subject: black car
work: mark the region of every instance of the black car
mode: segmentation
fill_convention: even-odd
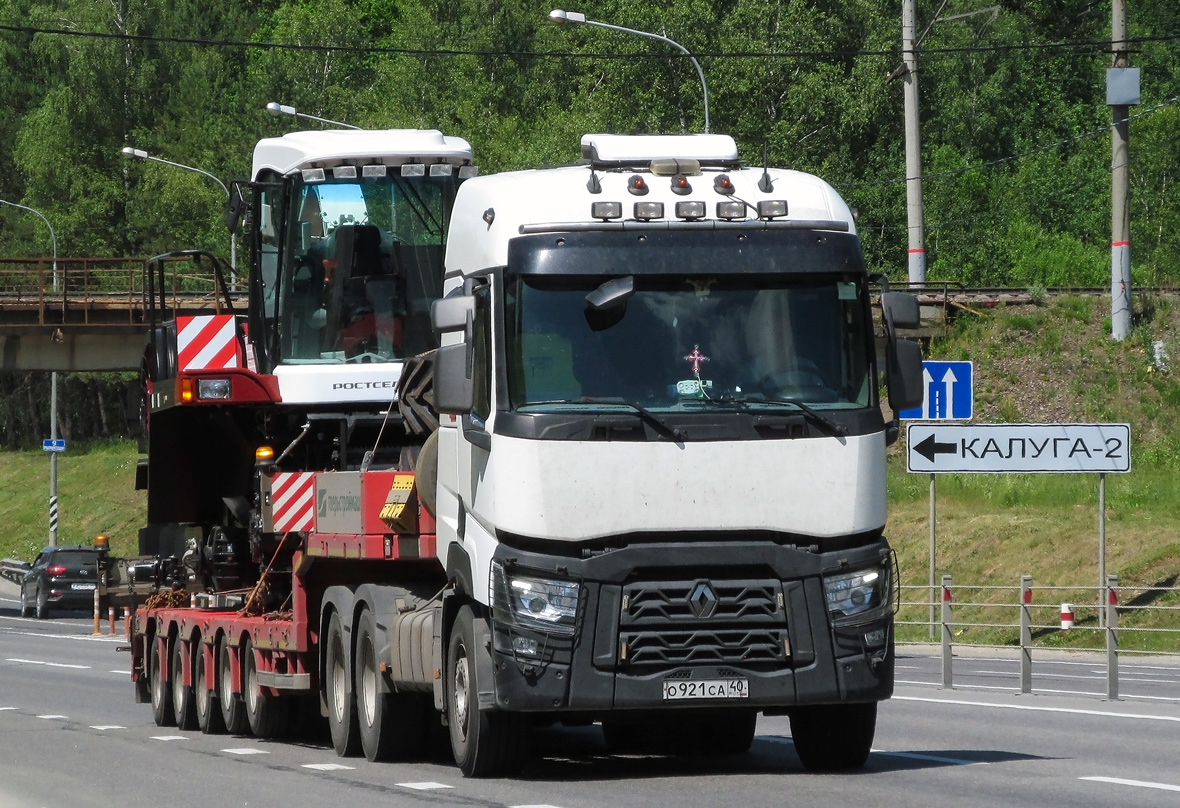
[[[90,547],[72,547],[50,546],[44,548],[29,567],[21,584],[20,607],[21,617],[29,617],[35,612],[37,619],[47,618],[50,607],[69,609],[92,609],[94,592],[99,580],[99,561],[106,552]]]

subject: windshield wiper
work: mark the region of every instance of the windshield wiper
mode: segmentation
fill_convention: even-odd
[[[651,411],[637,403],[620,397],[596,397],[584,396],[577,399],[564,399],[527,402],[524,406],[564,404],[602,404],[628,407],[633,411],[643,420],[650,424],[658,434],[676,441],[682,440],[685,436],[682,430],[678,427],[671,427]]]
[[[796,398],[777,398],[761,396],[734,396],[727,394],[712,400],[716,403],[744,405],[751,403],[774,404],[792,406],[836,436],[842,436],[847,434],[848,430],[845,425],[837,423],[809,405]]]

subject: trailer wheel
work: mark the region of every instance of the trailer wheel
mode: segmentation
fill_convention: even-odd
[[[227,731],[232,734],[241,735],[247,732],[249,725],[245,710],[245,704],[241,697],[233,692],[232,669],[232,656],[233,650],[229,645],[227,636],[223,636],[219,641],[216,653],[216,659],[218,698],[221,717]]]
[[[470,606],[464,606],[457,613],[450,636],[447,659],[447,704],[452,751],[456,762],[465,776],[477,778],[509,776],[518,773],[527,759],[530,726],[524,714],[479,709],[478,693],[492,684],[480,682],[478,669],[475,616]]]
[[[184,642],[177,636],[172,643],[170,682],[172,693],[172,701],[177,727],[182,730],[193,730],[197,728],[197,721],[194,690],[193,686],[184,684],[183,666]]]
[[[220,734],[226,730],[214,691],[210,687],[211,683],[206,675],[203,647],[199,636],[194,640],[193,663],[193,685],[197,726],[203,734]]]
[[[256,738],[271,738],[280,735],[284,729],[287,716],[279,697],[263,693],[259,685],[257,665],[251,642],[247,637],[241,647],[243,671],[243,691],[245,710],[250,730]]]
[[[864,765],[870,752],[875,731],[877,703],[823,705],[794,708],[790,715],[791,733],[796,752],[806,769],[813,771],[834,771],[855,769]]]
[[[372,613],[366,609],[362,614],[359,624],[355,665],[356,680],[355,693],[361,745],[367,759],[373,761],[405,760],[421,753],[424,749],[427,735],[428,706],[420,694],[399,692],[382,692],[380,664],[377,651],[378,630]]]
[[[360,750],[360,738],[355,695],[348,676],[348,654],[339,613],[333,612],[328,625],[324,678],[328,717],[334,749],[340,757],[356,756]]]
[[[163,661],[160,651],[160,643],[159,638],[152,636],[149,641],[151,645],[151,650],[149,656],[149,675],[150,691],[154,721],[159,727],[173,726],[175,722],[172,699],[172,692],[167,683],[162,679]]]

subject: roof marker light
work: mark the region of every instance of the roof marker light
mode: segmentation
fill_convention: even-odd
[[[663,218],[664,214],[664,206],[662,202],[651,201],[649,202],[637,202],[634,206],[634,218],[641,221],[646,221]]]
[[[714,181],[714,189],[717,193],[728,196],[734,194],[736,189],[728,175],[724,174],[719,174]]]
[[[591,210],[591,214],[592,218],[604,220],[621,218],[622,214],[621,203],[616,201],[597,201],[592,203]]]
[[[649,187],[644,178],[639,175],[632,175],[628,181],[628,189],[631,194],[639,196],[646,195],[649,191]]]
[[[671,190],[678,195],[689,195],[692,191],[692,185],[684,175],[680,175],[673,178],[671,185]]]

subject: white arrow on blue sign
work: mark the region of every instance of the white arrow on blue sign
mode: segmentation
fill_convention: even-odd
[[[973,366],[971,361],[923,361],[924,400],[921,406],[899,411],[897,416],[903,420],[969,420],[973,418]]]
[[[63,439],[43,439],[43,450],[47,452],[64,452],[66,448],[66,441]]]

